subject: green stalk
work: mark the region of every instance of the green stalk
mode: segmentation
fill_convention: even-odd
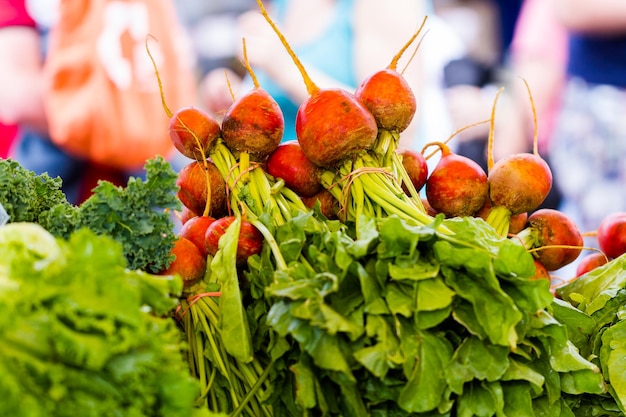
[[[307,212],[308,209],[301,199],[294,191],[287,187],[282,186],[284,187],[280,187],[279,194],[285,201],[290,210],[289,211],[290,215],[293,215],[294,212]]]
[[[204,345],[202,339],[196,336],[194,349],[196,360],[196,365],[198,372],[198,378],[201,383],[201,387],[209,387],[208,383],[208,379],[206,371],[206,364],[204,358]],[[199,323],[198,315],[192,304],[189,308],[188,313],[192,315],[192,322]],[[202,325],[201,329],[205,332],[210,331],[207,326]],[[198,329],[195,325],[193,329]]]
[[[269,246],[275,259],[276,265],[277,270],[287,270],[287,265],[282,254],[278,245],[273,235],[267,228],[263,223],[255,219],[249,219],[250,223],[254,225],[262,234],[266,242]]]
[[[250,368],[249,364],[242,364],[237,361],[233,360],[225,363],[223,369],[228,371],[224,372],[232,390],[237,392],[236,396],[239,400],[238,410],[250,409],[251,415],[259,415],[260,411],[257,405],[251,401],[265,379],[260,380]],[[206,318],[213,325],[217,325],[218,318],[210,303],[215,304],[214,308],[217,309],[217,305],[212,298],[203,297],[195,302]],[[236,381],[244,381],[246,386],[235,386]],[[259,388],[252,390],[249,389],[258,384]],[[227,354],[222,352],[223,357],[228,358]],[[221,355],[215,355],[216,359],[220,359]],[[252,362],[258,367],[257,361]]]
[[[503,206],[497,206],[491,208],[487,217],[486,222],[490,225],[495,229],[497,234],[502,237],[507,237],[510,225],[511,211],[507,207]]]
[[[320,177],[320,181],[323,187],[331,193],[335,199],[336,199],[340,202],[343,202],[342,186],[339,185],[339,180],[337,174],[329,170],[325,170]]]
[[[521,243],[527,250],[530,250],[541,246],[539,238],[539,231],[534,227],[530,226],[525,228],[514,237],[516,238],[511,240],[516,241]]]
[[[408,175],[402,164],[400,157],[396,152],[393,156],[394,160],[393,165],[397,167],[397,173],[401,181],[405,186],[409,192],[409,195],[411,199],[420,210],[426,212],[423,203],[419,194]]]
[[[397,142],[390,131],[383,129],[379,129],[378,135],[374,145],[372,149],[374,154],[378,157],[379,162],[384,166],[384,162],[390,152],[395,152]]]
[[[194,357],[195,357],[193,348],[191,348],[195,346],[195,339],[196,335],[193,331],[193,326],[191,322],[191,315],[187,311],[188,307],[188,302],[185,300],[181,300],[181,310],[186,313],[182,316],[183,322],[183,327],[185,331],[187,338],[187,342],[188,346],[187,351],[187,357],[190,370],[193,376],[197,376],[197,371]]]
[[[368,175],[364,175],[362,179],[364,188],[366,190],[368,197],[372,198],[375,202],[383,207],[386,211],[395,213],[400,212],[400,217],[407,219],[411,219],[422,225],[430,224],[433,220],[431,216],[424,212],[414,205],[412,200],[409,200],[402,190],[396,190],[390,189],[390,183],[381,177],[384,174],[373,173]]]
[[[249,178],[249,174],[248,170],[250,166],[250,156],[248,152],[240,152],[239,157],[239,168],[241,175],[240,181],[244,184],[246,184],[247,183]]]
[[[247,397],[246,392],[250,384],[243,373],[239,363],[236,359],[232,358],[227,362],[229,373],[231,376],[230,381],[231,387],[236,391],[239,404],[234,407],[234,409],[247,410],[250,415],[260,415],[259,405],[257,401],[250,401],[250,399],[246,400]]]
[[[261,388],[261,385],[266,381],[273,366],[273,363],[270,363],[263,372],[262,374],[256,377],[256,381],[252,385],[246,395],[242,400],[242,404],[244,404],[251,400]],[[263,405],[261,405],[264,414],[269,417],[273,415],[271,408]],[[242,410],[242,406],[239,406],[231,415],[231,417],[235,417],[239,415]]]
[[[288,220],[292,219],[292,212],[290,209],[289,205],[282,195],[280,194],[274,197],[273,202],[277,207],[281,215],[285,220],[280,221],[282,222],[277,222],[277,224],[284,224]]]
[[[197,311],[192,306],[191,311],[197,316],[197,320],[201,322],[202,326],[205,330],[206,340],[207,340],[212,351],[218,367],[228,382],[230,387],[229,392],[234,405],[239,406],[239,401],[232,382],[232,379],[223,360],[228,355],[223,350],[218,347],[205,316]]]

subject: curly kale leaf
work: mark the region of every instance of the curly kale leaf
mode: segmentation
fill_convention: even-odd
[[[47,211],[58,207],[62,212],[67,210],[71,207],[61,189],[62,181],[59,177],[52,178],[47,174],[38,175],[22,167],[17,161],[10,159],[2,159],[0,163],[0,202],[8,215],[10,222],[29,222],[40,223],[41,217],[46,215]]]
[[[110,236],[122,244],[129,268],[140,269],[155,273],[167,267],[171,261],[170,252],[175,239],[170,210],[180,209],[180,203],[176,196],[176,174],[165,160],[159,157],[146,163],[146,181],[139,178],[130,178],[126,187],[117,187],[108,182],[101,182],[94,190],[94,194],[80,206],[80,226],[89,228],[97,233]]]
[[[154,273],[166,268],[171,261],[170,253],[174,241],[173,224],[170,212],[181,207],[176,195],[176,173],[165,159],[158,157],[145,164],[146,179],[131,177],[125,187],[118,187],[107,181],[100,181],[93,191],[93,195],[79,206],[70,205],[61,189],[61,178],[50,178],[47,174],[37,175],[11,160],[0,160],[0,202],[10,217],[8,222],[36,222],[56,236],[66,238],[80,228],[87,228],[98,234],[107,235],[122,244],[129,269],[140,269]]]

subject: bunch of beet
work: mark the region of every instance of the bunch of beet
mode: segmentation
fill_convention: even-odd
[[[259,86],[252,68],[247,67],[254,81],[254,88],[239,98],[235,99],[220,123],[211,115],[196,107],[185,107],[173,113],[164,106],[170,117],[170,137],[177,150],[191,160],[180,171],[177,181],[178,190],[177,195],[183,207],[179,237],[172,251],[174,260],[164,273],[177,273],[182,276],[187,287],[191,287],[203,279],[209,267],[208,263],[219,251],[221,238],[238,218],[239,236],[234,264],[239,267],[244,265],[249,256],[260,253],[265,239],[261,230],[267,233],[258,219],[266,213],[278,226],[297,213],[308,209],[303,200],[281,180],[279,181],[267,172],[267,167],[279,164],[268,160],[276,161],[278,157],[277,151],[284,132],[284,119],[281,109],[271,95]],[[287,157],[292,161],[294,156],[292,151]],[[307,178],[295,173],[294,177]]]
[[[517,153],[502,158],[494,163],[492,152],[495,112],[497,93],[490,121],[491,125],[488,146],[488,170],[486,171],[470,158],[454,153],[445,142],[434,142],[426,145],[422,151],[423,159],[427,147],[436,146],[441,158],[431,172],[427,173],[424,181],[418,184],[424,187],[426,196],[425,203],[429,208],[431,215],[442,215],[446,217],[460,217],[467,216],[480,217],[492,226],[502,238],[514,239],[524,245],[534,256],[537,269],[537,276],[551,280],[550,273],[570,264],[579,257],[583,247],[583,235],[572,219],[558,210],[539,208],[552,188],[552,176],[549,166],[539,154],[537,148],[537,133],[535,129],[534,148],[533,153]]]
[[[295,123],[297,141],[280,145],[267,160],[267,171],[297,193],[309,207],[317,204],[328,218],[338,218],[345,222],[358,223],[362,217],[396,215],[419,224],[430,224],[434,219],[427,214],[412,178],[407,171],[398,148],[400,134],[408,127],[414,117],[417,107],[415,96],[402,74],[396,70],[398,59],[417,37],[422,27],[420,27],[387,67],[364,80],[354,93],[338,88],[321,89],[315,84],[285,38],[268,15],[262,3],[257,0],[262,13],[281,41],[300,71],[309,95],[299,106]]]
[[[229,161],[233,161],[234,157],[224,143],[223,122],[221,126],[209,113],[194,107],[182,109],[171,115],[170,134],[173,143],[179,151],[190,159],[189,163],[180,170],[177,181],[177,196],[183,206],[182,225],[179,231],[172,253],[174,259],[164,274],[178,274],[182,277],[186,287],[190,288],[201,281],[206,275],[209,260],[217,254],[220,239],[237,216],[241,217],[241,223],[236,260],[236,264],[243,264],[249,256],[260,252],[264,238],[257,228],[240,211],[242,205],[236,205],[233,212],[232,203],[237,204],[237,199],[233,197],[232,181],[226,176],[233,170],[233,166],[224,164],[224,155],[230,155]],[[228,116],[223,120],[231,120]]]

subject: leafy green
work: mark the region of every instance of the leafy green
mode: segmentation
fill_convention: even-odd
[[[193,404],[200,388],[183,360],[179,331],[174,321],[166,315],[177,305],[183,282],[175,276],[154,276],[141,271],[129,271],[119,243],[105,236],[98,236],[88,229],[81,229],[72,234],[68,240],[54,238],[40,226],[32,223],[12,223],[0,228],[0,282],[11,283],[0,288],[0,391],[4,394],[0,405],[0,415],[19,417],[49,417],[82,416],[88,417],[149,416],[187,417],[196,413]]]
[[[180,203],[176,197],[176,181],[177,175],[162,157],[146,162],[146,181],[134,177],[130,178],[126,187],[116,187],[111,182],[101,181],[93,191],[93,195],[79,206],[69,205],[61,189],[61,178],[50,178],[47,174],[37,175],[23,168],[14,160],[0,160],[0,201],[9,216],[9,222],[31,222],[38,223],[55,236],[67,238],[79,228],[88,228],[98,234],[109,236],[123,245],[123,252],[130,268],[156,273],[166,268],[172,260],[170,253],[175,237],[173,231],[173,224],[168,210],[179,209]]]
[[[585,356],[592,358],[599,365],[606,380],[609,395],[598,398],[585,398],[581,408],[610,413],[617,412],[626,413],[626,342],[626,271],[626,256],[623,255],[558,288],[557,293],[564,301],[569,303],[574,307],[566,308],[559,306],[554,309],[555,315],[561,322],[568,323],[568,327],[576,336],[571,339]]]
[[[580,354],[568,337],[568,329],[549,314],[553,298],[546,280],[533,280],[534,268],[532,257],[521,245],[498,236],[483,220],[470,218],[442,220],[448,233],[437,232],[438,218],[431,225],[417,226],[394,216],[377,219],[365,218],[353,225],[321,221],[312,213],[303,214],[277,228],[275,238],[287,265],[273,270],[267,254],[248,263],[247,280],[264,284],[266,293],[249,298],[248,311],[268,311],[257,315],[256,339],[261,333],[271,340],[284,340],[292,346],[274,359],[276,369],[290,369],[294,378],[272,376],[276,392],[271,401],[275,416],[316,414],[350,416],[441,416],[445,415],[518,416],[548,415],[533,411],[536,405],[567,416],[576,404],[569,399],[581,394],[604,395],[606,388],[599,368]],[[295,408],[286,408],[277,395],[282,392],[295,398]],[[268,354],[262,348],[254,354]]]
[[[10,159],[0,159],[0,201],[9,216],[9,222],[40,222],[40,216],[52,208],[58,206],[69,206],[65,196],[61,189],[62,182],[60,178],[51,178],[48,174],[37,175],[31,171],[24,169],[17,161]]]

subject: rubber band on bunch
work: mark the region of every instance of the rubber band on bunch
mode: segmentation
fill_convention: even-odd
[[[175,315],[178,320],[182,320],[185,315],[194,304],[198,301],[204,297],[220,297],[222,293],[219,291],[215,291],[211,292],[206,292],[192,295],[186,299],[188,303],[187,307],[184,308],[180,305],[177,306],[175,310]]]

